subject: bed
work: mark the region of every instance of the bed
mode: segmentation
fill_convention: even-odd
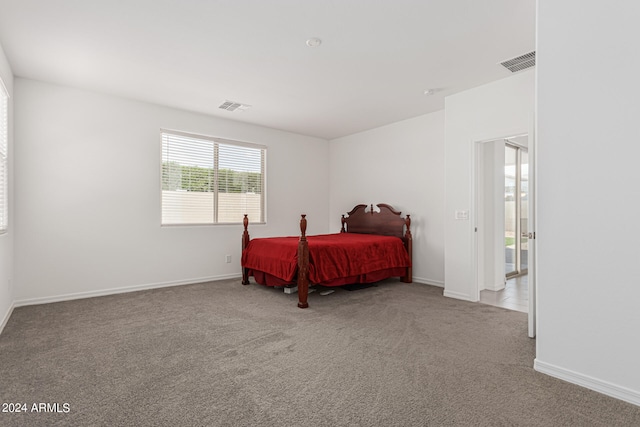
[[[340,233],[310,236],[306,235],[307,219],[305,214],[301,215],[300,224],[300,236],[258,238],[251,240],[248,231],[249,220],[247,215],[243,216],[244,230],[242,237],[242,285],[250,284],[249,277],[253,276],[257,283],[268,286],[297,286],[299,308],[308,308],[307,298],[310,284],[329,286],[376,282],[391,277],[399,277],[402,282],[412,283],[412,237],[410,228],[411,222],[410,214],[402,218],[401,213],[388,204],[377,204],[377,211],[371,206],[361,204],[356,206],[347,214],[342,216]]]

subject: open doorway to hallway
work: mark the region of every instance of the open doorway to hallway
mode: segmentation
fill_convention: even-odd
[[[529,247],[529,168],[528,139],[527,135],[523,135],[482,142],[477,145],[477,210],[478,214],[477,245],[478,300],[483,303],[528,313],[529,309],[529,285],[528,281]]]

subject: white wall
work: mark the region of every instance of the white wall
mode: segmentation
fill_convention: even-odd
[[[15,139],[19,142],[15,151],[15,296],[18,304],[33,303],[169,284],[186,283],[240,275],[241,226],[190,226],[160,227],[160,128],[174,129],[267,145],[267,221],[267,225],[249,227],[252,237],[271,235],[299,235],[299,213],[308,213],[310,234],[328,232],[328,170],[329,150],[327,141],[237,122],[24,79],[15,79]],[[232,264],[225,264],[225,254],[232,254]]]
[[[0,235],[0,333],[9,318],[12,309],[13,303],[12,281],[14,272],[14,231],[13,187],[13,149],[13,75],[1,45],[0,47],[0,76],[10,96],[8,104],[9,114],[9,118],[8,122],[9,130],[8,140],[9,146],[9,197],[8,201],[9,205],[8,229],[6,233]]]
[[[503,139],[478,144],[479,157],[478,168],[478,195],[478,210],[477,214],[478,224],[478,286],[479,290],[485,289],[495,291],[505,288],[505,248],[504,231],[505,227],[504,174],[504,159],[505,145]]]
[[[477,142],[526,133],[530,132],[533,123],[534,101],[534,70],[528,70],[495,82],[447,97],[445,103],[445,206],[444,219],[445,241],[445,296],[472,301],[477,301],[477,294],[474,282],[475,272],[472,258],[474,239],[474,209],[472,205],[474,162],[473,145]],[[465,211],[469,213],[469,220],[455,220],[455,211]]]
[[[412,219],[413,251],[413,281],[443,286],[444,274],[444,258],[443,212],[444,196],[444,112],[440,111],[334,140],[330,142],[330,211],[331,231],[340,230],[340,216],[358,204],[388,203],[405,214],[410,214]]]
[[[640,2],[623,2],[617,5],[603,1],[592,2],[540,0],[538,14],[537,150],[538,170],[538,329],[536,369],[640,405],[640,334],[640,250],[635,233],[634,220],[640,216],[640,188],[638,184],[638,159],[640,155],[640,101],[640,62],[635,54],[640,36]]]

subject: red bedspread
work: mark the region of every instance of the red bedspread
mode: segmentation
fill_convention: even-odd
[[[401,239],[396,237],[353,233],[338,233],[325,235],[307,236],[309,251],[309,279],[310,283],[332,285],[341,284],[339,279],[370,275],[377,272],[409,267],[411,262]],[[297,271],[297,261],[298,237],[277,237],[275,238],[259,238],[251,240],[242,255],[242,264],[244,268],[259,271],[275,277],[285,282],[293,282]]]

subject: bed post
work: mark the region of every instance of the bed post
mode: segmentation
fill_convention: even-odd
[[[404,241],[410,261],[412,262],[412,236],[410,228],[411,222],[410,215],[406,215],[405,223],[406,227],[406,231],[404,237]],[[401,277],[401,281],[407,283],[412,283],[412,266],[408,266],[406,272],[406,276]]]
[[[248,231],[248,215],[244,214],[243,224],[244,226],[244,231],[242,237],[242,249],[241,254],[248,245],[250,240],[250,237]],[[250,285],[248,274],[248,269],[242,266],[242,285]]]
[[[346,219],[344,214],[342,214],[341,221],[341,233],[345,233],[346,231],[345,229]]]
[[[300,226],[301,234],[298,247],[298,295],[299,297],[298,308],[307,308],[308,306],[307,300],[308,294],[308,288],[309,284],[308,275],[309,255],[308,244],[306,236],[306,229],[307,225],[306,214],[301,214]]]

